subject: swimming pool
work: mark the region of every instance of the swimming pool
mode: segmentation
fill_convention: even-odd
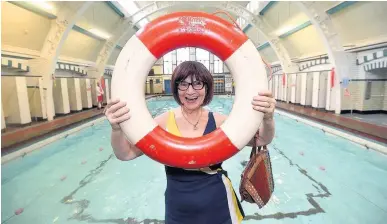
[[[143,156],[133,161],[124,162],[115,158],[110,147],[110,126],[106,120],[102,122],[64,138],[2,166],[2,223],[10,224],[29,223],[164,223],[164,194],[166,183],[163,166]],[[387,156],[372,150],[366,150],[362,147],[342,138],[325,133],[319,129],[305,125],[285,116],[276,114],[276,137],[269,147],[271,154],[273,173],[275,180],[275,192],[268,205],[259,211],[255,205],[241,203],[247,216],[244,223],[384,223],[387,218]],[[224,166],[233,182],[234,188],[238,191],[240,176],[243,169],[241,163],[248,158],[251,149],[246,147],[243,151],[225,162]],[[153,116],[176,106],[172,98],[164,97],[148,99],[148,107]],[[214,111],[228,113],[232,105],[232,98],[216,96],[208,108]],[[15,211],[21,208],[25,210],[20,214],[15,216]]]

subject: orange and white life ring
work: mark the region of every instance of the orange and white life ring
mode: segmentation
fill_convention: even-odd
[[[242,31],[226,20],[213,15],[201,12],[177,12],[160,17],[152,21],[130,38],[122,50],[116,62],[112,80],[112,96],[126,102],[132,118],[120,124],[120,125],[128,140],[151,158],[165,165],[183,168],[196,169],[219,163],[229,158],[235,154],[247,144],[258,130],[264,114],[253,110],[251,101],[262,90],[266,90],[268,85],[265,67],[257,50],[254,45]],[[148,111],[145,99],[145,84],[148,73],[156,61],[168,52],[181,47],[196,47],[208,50],[224,61],[234,78],[236,94],[233,107],[226,121],[215,131],[207,135],[196,138],[185,138],[172,135],[158,126]]]

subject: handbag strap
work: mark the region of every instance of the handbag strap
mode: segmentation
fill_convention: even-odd
[[[252,150],[250,155],[250,159],[255,155],[261,150],[261,147],[257,147],[257,139],[256,134],[253,139],[253,145]]]
[[[254,137],[252,150],[250,155],[250,159],[255,155],[261,151],[262,147],[263,146],[258,146],[257,148],[257,139],[256,134]],[[265,145],[264,144],[263,149],[267,149],[267,146]]]

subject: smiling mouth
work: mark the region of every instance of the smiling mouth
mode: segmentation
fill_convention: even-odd
[[[197,97],[185,97],[186,101],[189,102],[194,102],[199,98]]]

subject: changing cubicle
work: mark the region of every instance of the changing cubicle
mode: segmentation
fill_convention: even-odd
[[[70,113],[70,106],[69,93],[68,82],[68,78],[56,78],[54,82],[53,91],[54,102],[55,114],[63,115],[66,114]]]
[[[268,85],[269,91],[273,93],[273,89],[274,81],[273,83],[274,76],[273,78],[269,80]]]
[[[282,74],[278,75],[278,85],[279,91],[278,89],[279,95],[278,99],[281,101],[286,101],[286,85],[285,87],[283,79],[285,74]]]
[[[97,82],[95,78],[91,78],[93,79],[90,79],[91,92],[91,96],[92,104],[93,106],[97,106],[98,105],[97,98],[96,87],[97,89]]]
[[[111,77],[109,80],[109,88],[108,92],[109,90],[109,96],[108,94],[109,98],[107,99],[111,99],[112,94],[111,81]]]
[[[312,103],[312,107],[321,109],[326,107],[327,83],[328,75],[328,71],[323,71],[321,72],[313,72],[313,82],[313,88]]]
[[[305,90],[305,95],[306,93],[305,100],[305,106],[310,106],[312,105],[313,91],[313,74],[312,72],[308,72],[307,74],[306,72]]]
[[[290,88],[289,92],[288,93],[290,92],[290,102],[296,104],[300,104],[301,102],[301,98],[302,82],[301,73],[299,74],[295,73],[293,74],[289,74],[288,77],[288,88]]]
[[[26,76],[27,90],[28,94],[28,98],[31,116],[32,120],[43,120],[47,119],[46,106],[44,95],[43,83],[43,79],[42,77],[30,76]]]
[[[289,74],[289,78],[288,81],[290,89],[290,102],[292,103],[296,103],[296,82],[297,74],[295,73],[293,74]]]
[[[80,85],[80,92],[81,96],[82,108],[86,108],[87,109],[92,108],[92,97],[90,79],[88,78],[81,78],[79,79]]]
[[[304,106],[311,106],[312,104],[313,86],[313,73],[309,72],[307,73],[300,73],[299,75],[301,78],[301,84],[299,89],[301,92],[301,99],[300,104]]]
[[[277,77],[277,81],[276,79],[277,85],[278,91],[277,89],[278,94],[277,99],[282,101],[283,91],[281,76],[282,75],[276,75]]]
[[[108,100],[110,100],[110,79],[105,78],[104,81],[105,81],[105,85],[103,90],[104,92],[103,103],[106,104],[107,104]]]
[[[80,78],[68,78],[67,80],[69,96],[70,108],[71,111],[81,111],[82,109],[82,102],[80,84]]]
[[[27,85],[25,76],[14,76],[12,75],[8,76],[2,75],[1,80],[2,90],[1,88],[2,96],[2,102],[4,118],[5,124],[10,124],[21,125],[31,123],[31,116],[28,97]]]
[[[285,73],[281,75],[281,83],[283,90],[283,96],[282,100],[285,102],[287,101],[288,93],[287,95],[288,90],[287,85],[287,80],[288,78],[286,74]]]
[[[296,80],[295,95],[296,93],[295,98],[295,102],[296,104],[300,104],[301,102],[301,94],[302,82],[302,78],[301,74],[303,73],[297,73],[296,76]]]
[[[275,99],[279,99],[279,77],[280,76],[277,75],[273,76],[274,84],[274,91],[273,93],[275,97]]]

